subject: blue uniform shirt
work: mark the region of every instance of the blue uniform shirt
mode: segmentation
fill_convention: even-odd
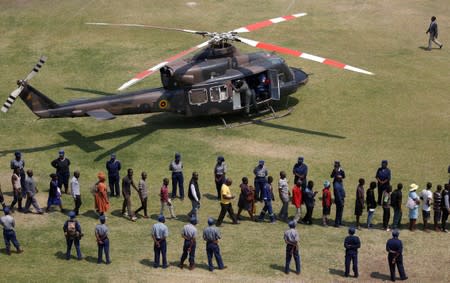
[[[346,253],[349,253],[356,254],[358,249],[360,248],[360,238],[354,235],[350,235],[346,237],[344,241],[344,246],[346,250]]]
[[[108,172],[108,176],[113,177],[117,177],[119,176],[119,172],[121,169],[121,164],[119,160],[115,159],[110,159],[110,160],[106,162],[106,168]]]
[[[403,249],[401,240],[400,240],[397,238],[391,238],[393,239],[389,239],[386,244],[386,251],[391,251],[396,252],[402,254]]]
[[[308,168],[306,164],[304,163],[298,164],[300,163],[296,163],[293,168],[293,172],[295,176],[295,174],[302,175],[304,175],[306,177],[308,173]]]
[[[386,180],[391,180],[391,172],[389,168],[383,168],[382,167],[378,168],[378,169],[375,177],[383,181]]]

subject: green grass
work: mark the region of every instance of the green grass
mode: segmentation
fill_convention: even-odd
[[[11,202],[9,163],[16,149],[22,150],[28,168],[33,168],[40,189],[39,202],[44,207],[51,169],[50,162],[63,147],[72,162],[72,169],[80,169],[83,198],[82,213],[92,209],[94,204],[88,190],[111,153],[116,152],[125,169],[131,166],[137,175],[143,170],[148,171],[151,190],[149,200],[150,214],[159,213],[158,191],[163,177],[170,176],[167,167],[175,151],[182,153],[187,180],[194,169],[200,173],[200,189],[203,194],[215,194],[212,171],[217,155],[224,155],[229,167],[229,176],[235,180],[231,190],[236,193],[241,176],[252,176],[252,170],[259,159],[265,159],[271,175],[277,177],[280,170],[290,171],[298,156],[303,155],[310,169],[309,176],[319,186],[329,175],[334,160],[340,160],[348,176],[345,183],[348,196],[344,216],[345,223],[353,222],[354,197],[357,181],[361,176],[371,181],[381,160],[388,159],[393,173],[393,183],[417,183],[422,187],[430,180],[434,185],[446,183],[450,149],[450,124],[448,26],[445,18],[450,8],[446,1],[363,1],[199,1],[196,7],[188,8],[185,1],[0,1],[0,65],[3,69],[0,85],[4,100],[14,88],[16,80],[25,76],[42,53],[50,58],[31,84],[58,102],[85,97],[97,97],[91,91],[110,93],[135,74],[204,40],[187,34],[149,30],[85,26],[84,22],[138,23],[210,31],[226,31],[251,23],[292,13],[307,12],[308,16],[246,34],[248,38],[276,44],[341,61],[374,72],[376,76],[365,76],[290,57],[284,57],[290,65],[304,68],[311,75],[309,83],[292,96],[295,112],[282,119],[225,131],[217,130],[221,120],[214,118],[193,119],[166,114],[127,116],[104,122],[89,119],[37,120],[22,102],[16,102],[9,113],[0,117],[0,180],[7,202]],[[65,250],[62,226],[66,216],[57,212],[42,216],[15,214],[18,237],[26,251],[23,255],[1,256],[2,281],[142,282],[147,281],[280,281],[297,280],[327,282],[343,281],[343,241],[347,229],[324,228],[318,225],[297,227],[301,235],[302,276],[286,276],[280,271],[284,263],[283,233],[288,225],[280,222],[273,225],[244,221],[238,226],[223,224],[221,249],[228,271],[210,273],[205,269],[206,257],[203,242],[199,244],[197,254],[198,270],[190,272],[173,267],[164,271],[148,267],[153,258],[150,230],[155,221],[140,219],[135,224],[120,217],[121,200],[113,199],[108,221],[111,232],[111,252],[113,265],[95,265],[96,249],[93,231],[97,221],[88,214],[78,217],[86,234],[82,241],[82,251],[88,260],[67,262],[59,257]],[[449,280],[447,234],[403,231],[400,236],[405,246],[405,268],[409,277],[418,282],[445,282]],[[387,278],[388,270],[384,244],[391,234],[378,230],[363,230],[357,234],[361,237],[360,272],[362,281],[377,281]],[[170,230],[168,259],[175,266],[181,254],[182,240],[179,234],[190,208],[190,201],[175,201],[175,211],[182,219],[167,222]],[[418,47],[427,45],[426,28],[433,13],[438,19],[444,49],[425,52]],[[208,216],[218,217],[219,203],[203,196],[198,229],[203,230]],[[132,88],[155,87],[160,86],[159,76],[153,76]],[[316,207],[313,217],[320,223],[321,209]],[[381,224],[381,210],[376,210],[375,223]],[[72,201],[64,195],[64,206],[71,209]],[[244,51],[254,51],[250,47],[238,45]],[[274,205],[277,213],[280,205],[278,198]],[[139,203],[134,193],[133,208]],[[67,88],[79,88],[87,91],[74,91]]]

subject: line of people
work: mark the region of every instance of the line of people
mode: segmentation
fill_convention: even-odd
[[[242,178],[238,203],[238,212],[235,216],[231,203],[234,198],[230,191],[231,179],[227,177],[227,165],[223,156],[218,156],[213,174],[217,192],[217,197],[221,204],[221,210],[217,223],[221,224],[227,211],[235,224],[239,223],[242,211],[247,211],[251,220],[263,221],[267,213],[271,222],[275,222],[277,218],[287,222],[290,201],[295,207],[294,221],[306,224],[312,224],[312,216],[315,205],[315,198],[318,192],[314,190],[314,182],[307,179],[308,169],[303,157],[299,157],[292,170],[294,185],[290,192],[286,172],[281,170],[278,185],[279,198],[282,204],[277,217],[273,210],[274,192],[273,177],[269,175],[264,160],[260,160],[254,170],[254,186],[249,185],[248,177]],[[143,218],[148,218],[148,198],[147,173],[143,171],[137,185],[133,178],[133,169],[128,169],[126,177],[120,178],[121,163],[114,153],[106,163],[109,185],[109,197],[106,182],[106,175],[100,171],[98,175],[98,180],[91,190],[95,199],[95,209],[99,215],[103,215],[111,206],[108,198],[123,196],[122,215],[135,222],[140,211],[144,212]],[[366,192],[364,188],[365,180],[360,177],[356,190],[354,213],[357,228],[361,228],[361,217],[365,208],[367,209],[367,228],[373,228],[372,221],[377,207],[381,206],[383,213],[383,229],[399,228],[402,216],[403,198],[402,192],[403,184],[399,183],[393,192],[390,182],[391,174],[387,160],[383,160],[375,175],[376,181],[371,182]],[[409,229],[415,231],[419,212],[419,205],[421,201],[424,229],[428,230],[431,217],[431,210],[433,210],[434,230],[447,232],[446,224],[449,212],[449,184],[436,186],[436,192],[431,192],[432,184],[428,183],[426,187],[421,193],[417,194],[418,186],[411,183],[406,204],[408,209]],[[70,183],[70,193],[74,200],[74,210],[77,216],[81,205],[80,173],[77,169],[70,180],[70,161],[65,155],[64,150],[60,150],[58,158],[50,163],[57,171],[51,175],[46,212],[50,211],[51,207],[55,205],[63,211],[61,193],[69,193],[68,188]],[[16,151],[14,160],[11,160],[13,197],[10,207],[13,212],[16,205],[20,211],[29,212],[32,205],[37,213],[43,213],[36,199],[38,191],[32,170],[27,170],[25,177],[25,163],[20,152]],[[336,213],[334,226],[341,227],[346,195],[343,182],[346,175],[339,161],[335,161],[331,174],[333,189],[331,194],[331,183],[325,180],[322,192],[322,225],[330,225],[329,217],[334,202]],[[169,193],[169,178],[164,178],[160,191],[161,215],[168,209],[171,218],[176,218],[173,203],[178,191],[180,200],[184,200],[184,186],[183,165],[180,153],[176,153],[168,168],[172,173],[172,191]],[[189,182],[188,196],[192,204],[192,210],[188,213],[189,217],[198,214],[201,196],[198,181],[198,173],[194,172]],[[133,188],[138,194],[141,204],[137,210],[131,210],[131,192]],[[256,217],[256,202],[263,202],[264,205],[258,217]],[[393,225],[389,225],[391,210],[393,210]],[[25,207],[21,207],[23,197],[27,199]],[[306,207],[306,213],[302,219],[302,206]],[[378,192],[378,199],[375,198],[375,188]],[[224,195],[223,189],[227,190]]]

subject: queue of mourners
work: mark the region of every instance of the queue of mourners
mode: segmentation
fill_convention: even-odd
[[[264,160],[260,160],[253,171],[254,177],[253,187],[249,182],[248,177],[243,177],[239,186],[240,190],[237,203],[238,213],[234,213],[233,204],[235,197],[230,188],[234,181],[227,174],[227,165],[223,156],[218,156],[213,174],[221,209],[217,220],[208,217],[208,225],[203,232],[203,238],[206,242],[209,271],[215,270],[211,258],[216,257],[218,269],[225,269],[218,244],[221,237],[218,227],[222,225],[225,215],[229,214],[233,224],[239,224],[241,220],[241,213],[246,210],[251,220],[263,222],[267,215],[270,223],[280,220],[287,222],[289,229],[285,232],[286,252],[285,272],[289,273],[289,263],[294,256],[296,273],[300,274],[301,267],[298,246],[299,238],[296,228],[297,223],[308,225],[313,224],[313,213],[318,192],[313,181],[308,178],[308,167],[301,156],[291,169],[295,181],[290,191],[286,171],[279,172],[278,187],[278,194],[281,204],[281,211],[276,215],[272,206],[275,200],[274,177],[270,176]],[[354,276],[358,278],[357,251],[360,246],[359,238],[353,234],[363,226],[369,229],[373,229],[372,219],[378,206],[382,208],[384,230],[392,232],[393,237],[386,245],[391,273],[391,279],[395,280],[395,265],[398,265],[401,280],[406,278],[401,259],[402,245],[398,238],[402,215],[402,208],[405,204],[408,210],[409,230],[415,231],[420,207],[422,207],[423,229],[447,232],[446,224],[450,210],[450,182],[444,185],[437,185],[433,192],[432,183],[428,182],[422,191],[418,193],[419,187],[416,183],[409,184],[407,198],[403,198],[403,183],[398,183],[394,191],[391,182],[391,171],[388,167],[388,160],[382,160],[381,165],[376,171],[374,179],[365,190],[365,178],[358,179],[354,208],[355,224],[348,229],[349,235],[343,243],[346,250],[345,263],[345,276],[349,276],[350,261],[353,262]],[[133,169],[129,168],[125,177],[120,178],[121,163],[113,153],[106,163],[107,176],[103,171],[97,174],[98,180],[91,190],[95,199],[95,208],[100,222],[95,229],[95,235],[98,245],[98,263],[102,262],[104,251],[107,264],[111,263],[109,252],[108,230],[105,213],[110,209],[109,198],[123,196],[122,215],[132,221],[136,221],[138,213],[143,212],[143,218],[148,218],[147,202],[148,198],[147,173],[142,171],[139,182],[135,182]],[[64,213],[61,196],[64,192],[73,196],[74,208],[68,214],[69,218],[64,224],[63,228],[67,244],[66,258],[71,259],[71,246],[75,246],[78,260],[83,258],[80,249],[80,240],[83,236],[80,225],[76,218],[79,214],[82,203],[79,179],[81,171],[75,170],[70,179],[70,161],[65,155],[65,151],[60,149],[58,158],[50,162],[57,172],[50,174],[50,180],[47,204],[44,212],[50,212],[55,205]],[[5,215],[0,220],[4,228],[4,236],[7,254],[11,254],[10,249],[11,241],[19,254],[23,251],[15,235],[15,222],[11,215],[16,209],[20,212],[30,213],[32,205],[36,213],[43,215],[44,211],[39,205],[35,196],[39,192],[31,169],[25,170],[25,162],[19,150],[10,164],[13,199],[10,205],[6,205],[0,186],[0,199]],[[174,159],[170,163],[168,168],[171,172],[172,190],[169,191],[170,178],[163,178],[159,196],[161,205],[157,223],[152,226],[152,236],[154,243],[154,267],[168,267],[166,238],[168,234],[164,213],[167,208],[171,218],[176,219],[173,203],[173,198],[185,199],[183,165],[180,153],[175,153]],[[340,161],[335,161],[330,175],[331,181],[325,180],[321,191],[322,217],[321,224],[325,226],[332,225],[339,227],[344,225],[342,220],[346,194],[343,181],[347,177]],[[179,267],[184,268],[184,261],[188,259],[190,269],[195,269],[195,255],[197,232],[196,227],[201,197],[198,172],[193,172],[186,192],[193,208],[187,214],[190,220],[181,230],[184,241]],[[132,189],[138,193],[141,204],[137,210],[131,210],[131,195]],[[288,209],[290,202],[295,208],[295,215],[289,218]],[[335,206],[335,218],[333,223],[329,220],[333,202]],[[258,215],[255,207],[259,201],[263,206]],[[363,210],[367,209],[367,221],[362,221]],[[390,225],[390,213],[393,212],[393,220]],[[109,194],[107,189],[106,180],[108,180]],[[431,228],[431,216],[434,222]]]

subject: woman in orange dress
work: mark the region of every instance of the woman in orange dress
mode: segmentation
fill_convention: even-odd
[[[107,192],[105,182],[106,177],[104,172],[99,172],[97,176],[99,180],[96,186],[95,200],[95,204],[97,212],[101,215],[105,215],[104,214],[109,208],[109,201],[107,196]]]

